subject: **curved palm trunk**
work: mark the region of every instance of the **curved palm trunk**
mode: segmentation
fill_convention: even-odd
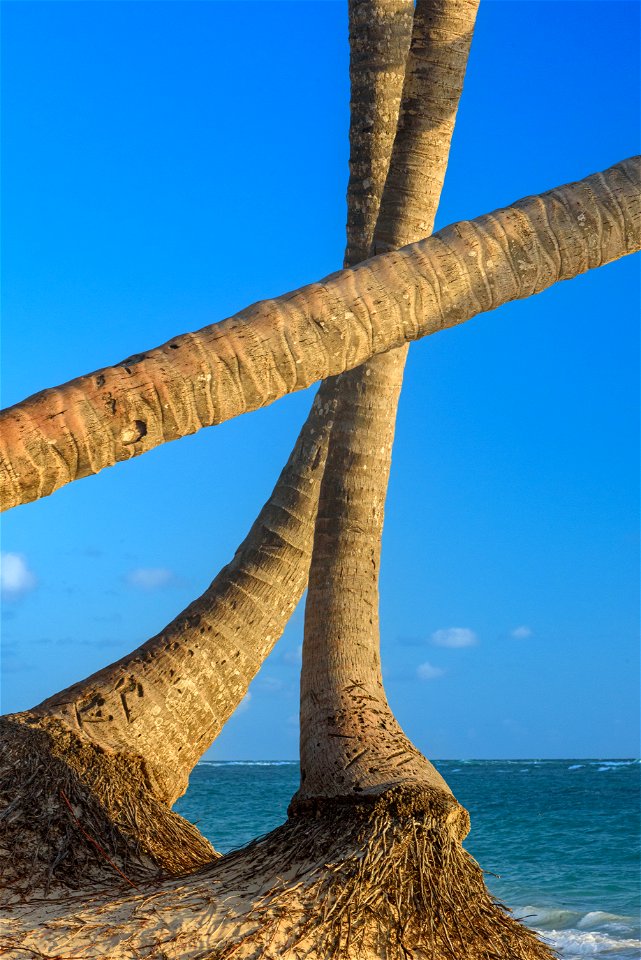
[[[0,719],[0,810],[9,811],[6,840],[0,849],[0,886],[27,891],[59,882],[72,886],[89,881],[119,881],[119,870],[131,879],[183,871],[210,861],[216,853],[193,826],[168,809],[187,787],[189,773],[244,696],[254,675],[282,632],[305,587],[310,558],[312,534],[331,421],[331,398],[324,404],[317,400],[272,494],[232,561],[220,572],[206,592],[154,638],[129,655],[27,711]]]
[[[56,717],[77,734],[108,751],[134,753],[144,761],[150,789],[161,801],[171,804],[185,792],[192,767],[211,744],[246,693],[255,674],[281,634],[305,588],[311,553],[311,541],[333,407],[331,396],[325,404],[317,397],[292,453],[270,497],[231,562],[221,570],[205,593],[177,616],[167,627],[132,653],[44,701],[22,717]]]
[[[10,856],[4,858],[3,877],[27,889],[54,878],[69,883],[117,877],[117,869],[138,878],[158,869],[172,873],[209,861],[215,853],[194,828],[165,809],[185,790],[191,770],[246,693],[249,683],[281,634],[306,585],[320,484],[335,403],[333,381],[322,385],[301,434],[271,496],[235,556],[204,593],[159,634],[132,653],[26,712],[4,719],[3,758],[0,762],[0,795],[12,811]],[[350,132],[352,171],[349,183],[346,263],[352,263],[371,242],[396,124],[413,13],[412,0],[382,0],[351,4],[350,31],[352,38],[352,126]],[[25,776],[14,777],[17,757],[29,759],[19,765]],[[79,820],[67,806],[65,797],[83,814]],[[108,860],[90,842],[99,840]],[[46,788],[34,792],[34,780]]]
[[[533,295],[556,283],[641,249],[641,170],[638,156],[585,179],[521,201],[493,213],[447,227],[431,237],[275,299],[257,303],[225,321],[176,338],[160,347],[33,396],[0,413],[0,479],[3,510],[47,495],[63,485],[200,429],[268,404],[284,395],[362,364],[373,355],[465,321],[508,302]]]

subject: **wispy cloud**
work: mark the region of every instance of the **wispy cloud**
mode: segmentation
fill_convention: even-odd
[[[455,627],[444,629],[440,629],[434,632],[431,637],[432,643],[438,646],[453,648],[462,648],[474,646],[478,643],[478,639],[474,631],[468,628]]]
[[[130,571],[125,575],[125,580],[129,586],[146,591],[151,591],[163,588],[172,585],[175,581],[175,575],[170,569],[161,567],[155,568],[151,568],[140,567]]]
[[[4,598],[13,599],[25,594],[34,588],[37,582],[36,577],[30,569],[24,556],[16,553],[2,552],[0,556],[0,592]]]
[[[529,638],[534,634],[531,628],[525,625],[522,625],[511,631],[511,637],[520,640]]]
[[[441,668],[433,665],[427,661],[418,666],[417,671],[417,676],[422,680],[432,680],[442,676],[446,672]]]

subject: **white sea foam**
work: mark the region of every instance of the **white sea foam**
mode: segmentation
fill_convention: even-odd
[[[585,913],[560,907],[527,905],[514,908],[514,915],[518,918],[527,920],[528,925],[538,927],[545,927],[557,930],[573,928],[580,930],[598,930],[608,933],[617,932],[635,936],[639,929],[638,918],[601,911],[590,911]]]
[[[598,769],[604,768],[611,769],[615,769],[619,767],[624,767],[639,764],[641,761],[634,759],[629,759],[631,760],[611,761],[598,761],[602,766]]]
[[[641,949],[641,940],[616,938],[605,933],[590,931],[566,930],[539,931],[544,938],[558,951],[565,960],[579,960],[584,957],[593,956],[615,956],[638,957]]]
[[[641,940],[636,939],[638,924],[634,917],[614,914],[603,911],[593,911],[586,913],[555,907],[530,906],[514,908],[514,915],[535,929],[560,955],[565,960],[577,960],[590,956],[603,956],[627,958],[641,958]]]
[[[214,761],[202,760],[197,763],[200,766],[227,767],[232,766],[295,766],[297,761]]]
[[[569,766],[567,769],[571,771],[579,769],[581,769],[585,766],[582,764],[576,764]]]

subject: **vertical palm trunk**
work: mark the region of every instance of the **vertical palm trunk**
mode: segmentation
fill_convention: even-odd
[[[388,705],[383,688],[379,648],[378,581],[385,498],[391,462],[395,417],[407,350],[403,348],[375,358],[340,379],[335,416],[321,488],[307,598],[301,686],[301,784],[290,808],[290,819],[311,831],[318,847],[320,837],[331,838],[331,868],[315,889],[331,904],[320,942],[337,956],[432,957],[477,960],[482,957],[510,959],[550,957],[549,951],[530,933],[497,907],[485,888],[481,870],[460,846],[469,829],[469,818],[437,771],[403,734]],[[397,135],[373,244],[375,249],[390,249],[432,229],[465,71],[477,5],[473,0],[418,0]]]
[[[379,648],[378,581],[381,539],[396,414],[407,350],[407,346],[378,356],[342,377],[320,497],[307,601],[301,687],[301,786],[298,798],[380,792],[397,783],[418,781],[449,791],[439,774],[403,735],[389,708],[382,685]],[[476,0],[419,0],[416,6],[413,35],[396,138],[372,246],[377,253],[408,244],[431,232],[443,182],[478,4]]]

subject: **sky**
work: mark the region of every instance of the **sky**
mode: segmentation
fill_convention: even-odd
[[[346,4],[337,0],[237,2],[9,2],[2,3],[2,406],[215,321],[247,305],[320,278],[341,266],[344,239],[349,94]],[[382,658],[388,698],[408,736],[431,758],[624,757],[639,755],[638,488],[638,385],[639,258],[630,257],[412,345],[399,411],[385,526],[381,580]],[[164,626],[204,589],[235,551],[275,481],[309,409],[314,387],[254,413],[172,443],[2,516],[2,712],[23,710],[133,649]],[[437,225],[472,217],[606,167],[639,151],[639,4],[630,2],[482,0]],[[216,759],[296,759],[302,603],[238,710],[207,755]]]

